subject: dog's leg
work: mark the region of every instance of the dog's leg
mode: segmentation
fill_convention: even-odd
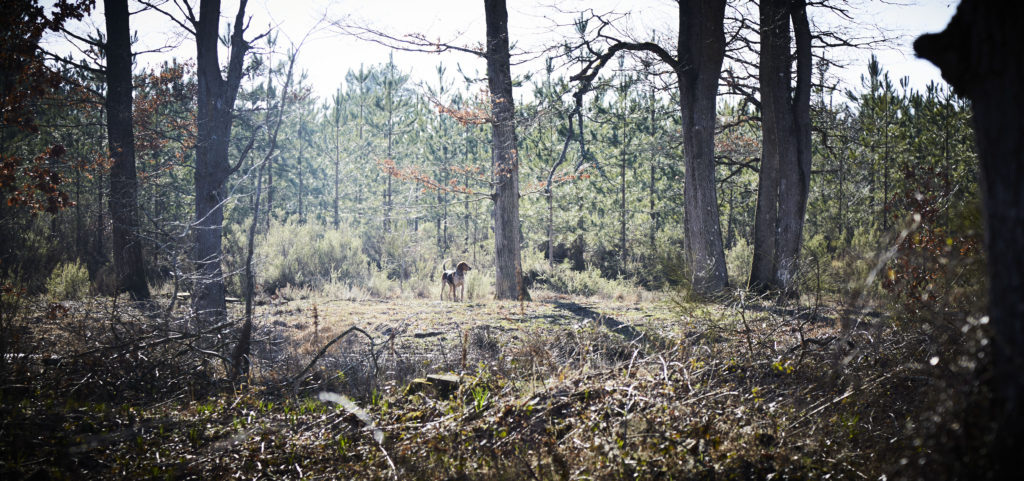
[[[440,299],[443,303],[443,297],[446,287],[445,283],[442,279],[442,289],[440,295]]]

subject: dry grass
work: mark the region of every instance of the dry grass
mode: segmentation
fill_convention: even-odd
[[[573,297],[537,291],[531,303],[480,301],[457,303],[411,298],[396,300],[355,299],[326,292],[292,292],[257,307],[252,377],[245,388],[223,383],[223,364],[208,352],[224,352],[232,344],[229,331],[138,348],[189,331],[180,316],[163,317],[103,300],[67,305],[67,310],[43,304],[22,306],[20,349],[36,346],[31,356],[5,366],[13,374],[3,390],[3,478],[42,475],[62,477],[206,479],[259,476],[318,479],[767,479],[918,479],[948,466],[942,442],[964,433],[926,420],[941,414],[943,422],[963,418],[962,399],[941,395],[951,384],[972,374],[943,363],[929,364],[937,346],[905,326],[898,327],[879,315],[827,306],[801,307],[735,299],[715,304],[694,303],[646,293],[620,300]],[[457,390],[408,389],[411,380],[439,372],[463,375]],[[341,407],[315,399],[323,391],[345,394],[359,407]],[[362,331],[345,336],[317,357],[323,346],[354,325]],[[845,334],[837,329],[842,314],[854,328]],[[373,438],[374,428],[384,433],[380,443]]]

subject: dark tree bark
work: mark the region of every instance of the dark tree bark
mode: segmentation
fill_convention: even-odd
[[[692,288],[697,295],[704,296],[712,295],[728,287],[728,282],[721,231],[715,181],[714,142],[717,90],[725,49],[724,22],[725,0],[680,0],[678,49],[679,63],[678,73],[684,144],[685,164],[684,209],[687,252],[692,278]]]
[[[620,261],[623,269],[625,266],[628,255],[627,246],[627,216],[628,214],[626,206],[626,164],[625,143],[624,143],[620,150],[620,200],[619,204],[620,212]]]
[[[107,94],[106,98],[107,128],[109,152],[113,162],[110,173],[110,187],[109,206],[112,224],[113,261],[116,274],[116,287],[119,292],[127,292],[135,300],[149,299],[149,294],[142,255],[137,207],[137,190],[132,103],[132,57],[127,0],[104,0],[107,40],[105,44]]]
[[[223,321],[226,317],[225,291],[222,267],[222,227],[224,215],[223,209],[227,194],[225,184],[228,178],[240,163],[233,167],[229,164],[228,155],[233,109],[242,74],[243,59],[250,46],[243,37],[246,0],[240,1],[231,36],[230,54],[226,78],[222,77],[218,54],[219,40],[220,0],[201,0],[198,20],[194,22],[197,52],[198,101],[195,182],[196,193],[195,200],[195,258],[197,274],[193,296],[193,307],[199,318],[205,321]]]
[[[724,17],[726,0],[679,0],[679,34],[676,57],[655,43],[616,41],[605,51],[589,61],[580,72],[569,79],[582,83],[576,93],[578,105],[583,94],[590,90],[594,79],[611,58],[621,51],[645,51],[654,54],[674,71],[679,81],[680,107],[684,152],[684,227],[685,251],[694,294],[703,297],[712,296],[728,287],[728,282],[715,184],[714,141],[718,81],[725,52]]]
[[[786,0],[762,0],[760,4],[760,30],[761,44],[759,70],[761,93],[762,153],[758,181],[758,188],[753,237],[753,255],[748,288],[758,291],[775,290],[775,259],[778,216],[780,158],[795,156],[795,146],[792,141],[794,124],[788,96],[790,79],[790,40],[789,17],[783,4]]]
[[[487,73],[491,99],[492,133],[492,173],[494,209],[493,214],[496,252],[495,256],[496,274],[495,295],[497,299],[528,299],[529,295],[522,281],[518,175],[518,164],[510,63],[507,8],[505,0],[485,0]]]
[[[748,286],[757,290],[779,290],[788,295],[795,294],[800,249],[810,181],[811,163],[810,87],[811,79],[811,40],[805,0],[763,0],[760,4],[761,36],[760,74],[763,148],[759,180],[754,232],[754,254]],[[791,41],[795,36],[797,73],[795,85],[791,85]],[[794,27],[791,36],[790,19]]]
[[[985,219],[989,277],[989,317],[994,336],[990,372],[986,380],[992,396],[993,408],[983,411],[991,414],[990,435],[973,446],[971,451],[984,453],[988,460],[983,468],[990,479],[1012,479],[1019,475],[1019,466],[1024,447],[1024,337],[1024,230],[1024,133],[1024,37],[1020,32],[1020,25],[1024,24],[1024,4],[1017,2],[1000,2],[963,0],[945,32],[921,36],[914,44],[917,54],[936,64],[957,93],[971,99],[979,157]]]
[[[796,81],[791,92],[788,88],[786,97],[791,98],[794,125],[792,141],[795,145],[795,155],[786,159],[780,159],[778,238],[776,244],[776,284],[788,295],[795,295],[802,235],[809,192],[811,171],[811,152],[810,89],[812,72],[811,37],[805,0],[792,0],[788,5],[793,24],[796,52]]]

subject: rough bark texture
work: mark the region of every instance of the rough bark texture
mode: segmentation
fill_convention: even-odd
[[[779,214],[775,261],[776,271],[775,284],[788,295],[795,295],[803,228],[810,184],[811,162],[810,86],[811,80],[811,40],[805,0],[786,1],[792,19],[796,50],[796,82],[791,92],[787,80],[786,98],[791,101],[792,135],[789,141],[792,145],[792,155],[780,159],[779,188]]]
[[[113,255],[118,291],[129,293],[132,298],[138,300],[149,299],[149,292],[146,280],[140,240],[138,236],[139,225],[137,207],[137,185],[134,143],[132,101],[132,57],[127,0],[104,0],[107,41],[105,45],[107,94],[106,101],[108,144],[113,162],[110,173],[110,190],[109,205],[112,223]]]
[[[231,38],[231,49],[226,79],[222,77],[218,56],[220,9],[220,0],[201,0],[200,15],[196,28],[198,95],[196,163],[195,174],[195,260],[197,269],[193,299],[193,308],[202,321],[217,321],[226,319],[225,292],[222,268],[222,241],[223,207],[226,200],[226,182],[232,170],[227,158],[232,122],[232,113],[242,73],[242,60],[249,46],[243,37],[246,0],[240,2]]]
[[[701,297],[710,297],[728,287],[728,282],[717,200],[715,177],[714,142],[717,90],[725,49],[724,22],[726,0],[679,0],[679,33],[676,57],[654,42],[615,42],[603,53],[589,60],[580,72],[572,76],[569,80],[580,82],[580,88],[576,93],[577,101],[590,90],[600,70],[618,53],[624,51],[642,51],[651,53],[673,69],[678,79],[681,124],[683,135],[685,177],[684,194],[684,249],[689,270],[693,293]]]
[[[759,181],[758,201],[755,215],[754,254],[748,286],[758,290],[780,290],[789,295],[795,294],[803,227],[809,190],[811,159],[810,89],[811,73],[811,40],[805,0],[763,0],[760,4],[761,34],[760,79],[761,88],[763,148]],[[791,87],[791,39],[796,38],[797,81]],[[793,24],[793,36],[790,30],[790,18]]]
[[[989,318],[994,332],[990,375],[986,380],[992,396],[991,438],[976,441],[971,451],[982,453],[985,464],[981,467],[989,479],[1012,479],[1019,476],[1019,465],[1024,448],[1024,338],[1024,252],[1024,138],[1024,42],[1019,26],[1024,24],[1024,5],[1018,2],[1000,2],[964,0],[948,27],[942,33],[922,36],[915,43],[916,53],[936,64],[957,93],[972,100],[984,204],[989,275]],[[981,471],[974,474],[981,480]]]
[[[748,287],[759,292],[777,289],[775,256],[779,208],[779,183],[781,159],[795,156],[795,146],[792,141],[794,124],[789,100],[790,68],[790,41],[789,16],[784,4],[789,0],[762,0],[760,4],[760,30],[761,44],[759,70],[761,93],[762,154],[759,175],[753,239],[753,257]]]
[[[725,0],[681,0],[680,5],[678,49],[679,63],[678,72],[685,160],[684,213],[687,256],[691,270],[693,292],[701,296],[712,295],[728,287],[728,283],[715,185],[714,141],[717,89],[725,50],[724,21]]]
[[[494,207],[493,214],[496,255],[495,259],[496,271],[495,295],[497,299],[512,299],[529,298],[522,280],[518,177],[518,165],[510,64],[507,10],[505,0],[485,0],[487,46],[486,50],[488,81],[491,97],[492,133],[492,165],[494,189]]]

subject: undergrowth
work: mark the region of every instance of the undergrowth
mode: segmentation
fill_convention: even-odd
[[[312,479],[928,479],[957,477],[951,457],[968,427],[964,401],[973,386],[971,356],[983,337],[983,321],[964,323],[959,345],[938,343],[924,331],[874,313],[838,305],[782,305],[738,293],[725,303],[599,301],[536,290],[532,303],[339,300],[311,291],[296,299],[264,299],[258,309],[250,377],[242,384],[226,383],[220,356],[232,346],[232,329],[212,325],[200,330],[180,311],[171,312],[108,298],[56,304],[33,298],[3,305],[17,311],[5,331],[20,334],[4,351],[0,474],[5,478],[214,479],[258,477]]]

